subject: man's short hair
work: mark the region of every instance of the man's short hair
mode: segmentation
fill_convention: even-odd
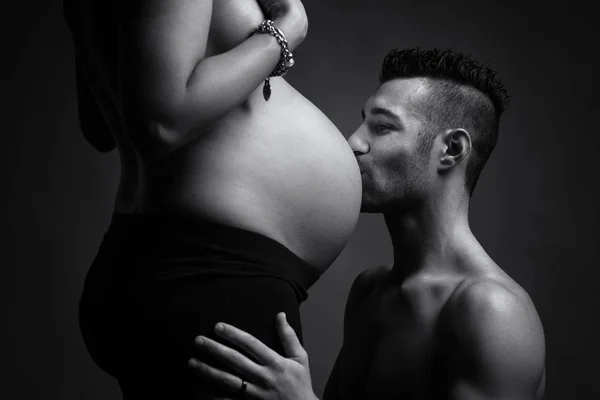
[[[472,142],[472,151],[466,168],[465,185],[471,195],[481,172],[496,144],[498,135],[499,120],[508,103],[508,95],[503,83],[496,76],[496,72],[489,68],[485,64],[479,64],[464,54],[450,50],[410,48],[402,50],[394,49],[389,52],[384,59],[380,74],[380,84],[399,78],[426,78],[425,82],[430,90],[421,108],[427,119],[426,126],[422,133],[422,151],[430,151],[435,137],[432,132],[450,128],[463,128],[469,132]]]

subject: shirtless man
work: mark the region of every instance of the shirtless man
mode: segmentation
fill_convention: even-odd
[[[80,120],[84,135],[99,152],[118,148],[122,171],[111,224],[86,278],[80,305],[80,324],[87,348],[100,367],[118,379],[125,399],[152,398],[174,399],[211,398],[218,394],[186,369],[194,337],[199,333],[210,335],[215,322],[223,320],[236,324],[275,348],[280,346],[272,316],[283,307],[296,331],[300,333],[299,305],[306,297],[306,291],[331,264],[346,244],[358,219],[361,197],[360,171],[350,146],[331,121],[281,77],[266,78],[285,61],[290,67],[284,43],[277,31],[261,23],[269,18],[285,37],[292,53],[306,37],[308,22],[301,0],[133,0],[65,0],[65,15],[75,46]],[[161,365],[145,369],[151,359]]]
[[[459,53],[448,51],[411,49],[390,52],[383,63],[380,85],[364,105],[362,126],[348,139],[360,165],[363,182],[362,211],[383,213],[393,243],[394,265],[370,268],[357,277],[351,288],[345,311],[343,344],[324,393],[325,400],[426,399],[486,400],[495,399],[540,399],[545,391],[545,344],[542,326],[534,305],[526,292],[489,257],[470,230],[468,219],[469,200],[479,175],[496,142],[499,118],[506,106],[507,94],[494,72]],[[197,346],[235,371],[232,375],[192,358],[190,365],[198,375],[213,380],[229,390],[246,392],[246,399],[316,399],[312,389],[307,356],[283,314],[277,314],[277,324],[288,358],[282,357],[246,333],[228,324],[217,324],[218,335],[252,358],[203,336],[197,337]]]

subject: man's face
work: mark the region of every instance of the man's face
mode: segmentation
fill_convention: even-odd
[[[419,108],[428,90],[422,78],[409,78],[389,81],[380,86],[367,101],[363,110],[364,121],[348,141],[356,156],[361,171],[363,192],[361,211],[366,212],[381,212],[396,211],[413,207],[423,201],[430,189],[435,167],[431,165],[431,146],[423,146],[423,138],[420,134],[425,127],[425,119]]]

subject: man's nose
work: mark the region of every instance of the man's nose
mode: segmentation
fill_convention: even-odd
[[[365,139],[361,134],[361,130],[360,128],[348,138],[348,142],[355,155],[358,156],[369,152],[369,147],[368,143]]]

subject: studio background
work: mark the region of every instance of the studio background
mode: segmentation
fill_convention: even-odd
[[[495,261],[529,292],[543,320],[547,343],[547,400],[600,399],[598,359],[600,355],[599,234],[598,124],[597,27],[593,12],[578,2],[504,1],[391,1],[306,0],[310,26],[308,38],[296,53],[297,62],[287,79],[330,118],[347,137],[360,123],[360,109],[377,84],[377,76],[383,56],[393,47],[449,47],[490,63],[507,85],[512,101],[502,121],[498,145],[481,177],[472,202],[471,228]],[[77,119],[72,44],[62,18],[60,0],[26,0],[2,5],[2,137],[1,175],[0,308],[0,399],[87,400],[120,399],[118,385],[92,362],[79,335],[77,305],[84,278],[109,222],[119,174],[118,154],[97,154],[80,134]],[[310,355],[315,393],[321,395],[341,342],[343,310],[352,279],[367,267],[392,261],[391,245],[380,216],[362,215],[357,229],[345,251],[311,291],[302,311],[306,347]]]

